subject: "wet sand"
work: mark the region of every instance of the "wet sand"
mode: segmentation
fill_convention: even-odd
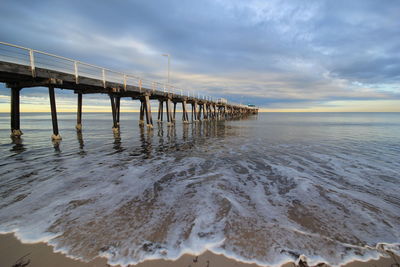
[[[27,244],[23,244],[12,234],[2,234],[0,237],[0,267],[87,267],[109,267],[105,258],[99,258],[87,263],[72,259],[60,253],[54,253],[52,247],[43,243]],[[217,255],[210,252],[206,252],[197,257],[192,255],[185,255],[175,261],[161,260],[152,260],[136,265],[129,265],[137,267],[232,267],[259,267],[259,265],[253,264],[249,264],[238,262],[221,255]],[[395,264],[400,262],[400,257],[394,256],[387,258],[381,258],[378,260],[373,260],[366,262],[350,262],[343,267],[396,267],[400,266]],[[293,263],[287,263],[281,267],[292,267],[297,266]]]

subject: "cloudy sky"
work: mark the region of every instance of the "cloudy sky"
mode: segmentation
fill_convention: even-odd
[[[196,1],[174,0],[169,1],[141,0],[89,1],[79,0],[57,1],[51,0],[29,1],[2,0],[0,4],[0,40],[80,60],[86,62],[164,82],[166,78],[167,59],[160,54],[171,53],[171,81],[178,86],[192,91],[219,97],[225,97],[232,101],[256,104],[268,111],[400,111],[400,0],[309,1],[209,0]],[[48,110],[47,92],[45,88],[22,90],[22,111],[37,111]],[[109,110],[107,95],[85,97],[85,111]],[[70,91],[57,90],[59,111],[75,110],[76,98]],[[9,112],[9,90],[0,83],[0,111]],[[124,100],[125,110],[135,109],[136,105]]]

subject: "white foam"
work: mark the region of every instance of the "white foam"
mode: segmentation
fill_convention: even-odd
[[[100,255],[108,258],[109,263],[127,265],[151,259],[176,259],[185,254],[198,255],[207,250],[244,262],[276,266],[295,259],[294,254],[305,255],[311,265],[325,260],[335,267],[349,261],[376,258],[384,253],[381,248],[399,254],[400,205],[395,181],[399,181],[400,163],[385,157],[382,153],[370,154],[355,150],[350,153],[340,145],[280,144],[266,146],[262,138],[250,141],[242,136],[224,139],[203,140],[187,150],[156,152],[157,144],[153,144],[153,156],[145,159],[128,154],[140,148],[134,146],[119,153],[112,153],[107,149],[90,152],[78,159],[76,155],[62,156],[58,161],[48,162],[42,157],[35,157],[23,170],[11,171],[15,159],[7,159],[11,167],[2,170],[1,190],[3,198],[0,210],[0,233],[13,232],[24,242],[47,242],[54,246],[56,250],[75,258],[87,260]],[[31,176],[17,180],[33,171]],[[380,175],[386,175],[387,179],[379,179]]]

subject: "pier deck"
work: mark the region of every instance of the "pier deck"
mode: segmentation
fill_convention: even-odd
[[[187,104],[191,105],[191,118],[193,122],[201,120],[212,120],[243,116],[259,113],[257,108],[243,105],[222,102],[209,96],[201,95],[175,87],[169,84],[146,80],[133,75],[126,74],[67,58],[11,44],[0,42],[0,82],[5,83],[11,91],[11,136],[17,138],[22,135],[20,128],[20,90],[24,88],[37,87],[48,87],[53,127],[53,140],[61,139],[58,129],[56,102],[54,88],[73,90],[77,95],[77,123],[76,127],[79,132],[82,128],[82,95],[87,94],[105,94],[109,95],[113,119],[113,131],[118,133],[119,129],[120,99],[125,97],[140,101],[140,125],[146,124],[148,128],[153,128],[150,100],[158,100],[158,121],[162,122],[164,117],[164,105],[165,103],[167,121],[170,126],[174,124],[177,103],[182,105],[182,119],[184,123],[189,123]]]

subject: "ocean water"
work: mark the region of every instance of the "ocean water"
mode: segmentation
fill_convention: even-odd
[[[111,113],[83,114],[83,132],[79,136],[74,129],[75,113],[59,113],[59,126],[63,140],[58,145],[51,142],[51,115],[44,113],[22,113],[21,128],[24,133],[21,142],[12,142],[9,136],[9,114],[0,114],[0,233],[13,232],[24,242],[45,241],[72,257],[89,260],[99,255],[106,256],[111,264],[130,264],[157,258],[175,259],[184,253],[198,254],[207,249],[242,261],[274,265],[305,255],[312,262],[322,261],[336,265],[355,259],[375,258],[384,253],[382,247],[400,254],[400,113],[264,113],[241,120],[213,121],[182,125],[179,118],[176,126],[156,125],[152,131],[138,127],[138,115],[134,113],[121,113],[121,135],[115,136],[111,129]]]

